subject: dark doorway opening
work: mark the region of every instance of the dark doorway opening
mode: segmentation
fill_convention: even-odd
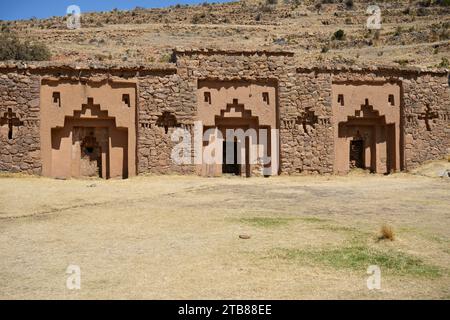
[[[238,162],[238,142],[236,141],[224,141],[223,144],[223,158],[222,173],[224,174],[228,174],[241,175],[241,167],[239,163]],[[233,155],[230,154],[231,151],[233,151]]]
[[[364,141],[362,140],[354,140],[350,142],[350,168],[360,168],[364,169]]]
[[[88,136],[86,136],[83,140],[81,144],[81,174],[82,176],[103,178],[102,171],[102,155],[101,148],[98,143],[93,132]]]

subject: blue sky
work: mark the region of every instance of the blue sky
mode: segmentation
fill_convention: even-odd
[[[164,7],[177,4],[196,4],[205,2],[205,0],[118,0],[0,0],[0,20],[7,20],[28,19],[33,17],[40,18],[44,18],[54,16],[65,16],[68,5],[78,5],[82,12],[99,11],[108,11],[115,8],[122,9],[132,9],[137,6],[149,8],[160,7]],[[209,0],[206,2],[228,2],[225,0]]]

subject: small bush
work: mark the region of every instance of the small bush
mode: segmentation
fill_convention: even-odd
[[[419,1],[417,4],[418,6],[423,7],[430,7],[432,3],[432,1],[430,0],[422,0],[424,1]]]
[[[393,61],[401,66],[405,66],[409,64],[409,60],[407,59],[397,59]]]
[[[375,40],[379,40],[380,38],[380,30],[376,30],[374,33],[373,38]]]
[[[268,5],[262,5],[260,8],[261,12],[267,13],[271,13],[273,10],[272,6]]]
[[[193,24],[199,24],[201,20],[201,16],[198,14],[196,14],[192,17],[191,22]]]
[[[419,8],[418,8],[416,12],[417,16],[426,16],[430,13],[429,12],[426,8],[422,7],[421,7]]]
[[[441,6],[450,6],[450,0],[438,0],[434,1],[437,2],[435,3]]]
[[[441,61],[438,65],[439,68],[449,68],[450,64],[448,59],[446,57],[442,57]]]
[[[319,14],[322,7],[322,4],[320,3],[316,3],[315,5],[315,9],[316,9]]]
[[[345,32],[341,29],[337,30],[333,35],[333,39],[336,40],[344,40],[345,38]]]
[[[172,55],[170,54],[164,54],[160,57],[159,62],[162,63],[168,63],[172,62]]]
[[[16,34],[7,30],[0,31],[0,60],[12,60],[35,61],[40,61],[49,60],[51,56],[50,51],[46,45],[42,43],[34,42],[27,41],[23,42],[19,40]]]

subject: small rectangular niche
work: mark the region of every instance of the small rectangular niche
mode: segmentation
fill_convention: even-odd
[[[131,105],[130,99],[130,95],[128,94],[123,94],[122,97],[122,102],[128,107],[132,106]]]
[[[52,101],[55,106],[60,107],[61,107],[61,96],[60,92],[53,92],[52,97]]]
[[[340,104],[342,106],[344,106],[344,95],[342,94],[338,94],[338,102],[337,100],[338,104]]]
[[[210,104],[212,103],[211,94],[210,92],[204,92],[204,102]]]
[[[395,104],[395,99],[393,94],[390,94],[388,98],[388,101],[391,105],[392,106],[396,105]]]
[[[264,92],[262,94],[263,100],[268,106],[270,103],[269,94],[268,92]]]

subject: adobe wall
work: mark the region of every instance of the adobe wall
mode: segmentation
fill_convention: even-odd
[[[362,140],[364,149],[362,157],[364,160],[361,166],[374,172],[381,173],[388,173],[392,171],[400,171],[401,167],[401,132],[400,128],[401,102],[401,88],[399,82],[365,81],[347,81],[341,82],[335,81],[332,86],[332,101],[335,150],[334,173],[347,173],[350,168],[349,158],[351,141]]]
[[[256,117],[259,125],[276,128],[277,124],[277,90],[278,92],[277,82],[238,81],[240,80],[228,81],[203,80],[198,82],[197,97],[197,119],[201,120],[204,126],[214,126],[216,123],[216,117],[235,112],[237,117],[242,117],[242,111],[231,108],[227,108],[227,105],[232,105],[235,100],[244,106],[243,112],[248,113],[249,117]],[[236,115],[230,114],[230,118]]]
[[[204,176],[220,176],[224,173],[222,163],[227,156],[226,145],[233,150],[235,142],[240,144],[236,151],[236,160],[242,163],[240,168],[231,168],[233,172],[240,171],[239,175],[278,175],[278,157],[273,156],[271,160],[271,170],[267,169],[262,173],[263,160],[266,155],[271,156],[271,147],[269,143],[265,145],[262,140],[269,142],[273,129],[278,129],[278,82],[271,80],[260,81],[246,80],[199,80],[197,92],[197,119],[201,121],[204,128],[204,132],[209,134],[208,139],[211,143],[217,139],[222,139],[222,145],[216,145],[217,152],[222,154],[222,159],[215,164],[209,164],[205,161],[198,169],[198,173]],[[228,157],[229,162],[234,162],[234,149]],[[245,136],[239,137],[239,129]],[[248,165],[238,159],[245,159]]]
[[[108,128],[108,136],[102,149],[105,158],[102,162],[108,165],[108,172],[104,172],[103,176],[113,177],[132,176],[136,175],[136,91],[137,81],[134,77],[130,79],[102,80],[92,78],[85,80],[67,80],[44,77],[41,81],[40,109],[41,119],[41,144],[43,167],[42,174],[46,176],[65,178],[80,176],[79,167],[80,147],[78,139],[83,139],[83,136],[76,137],[77,127],[92,128],[92,134],[96,128]],[[127,103],[123,102],[126,95]]]

